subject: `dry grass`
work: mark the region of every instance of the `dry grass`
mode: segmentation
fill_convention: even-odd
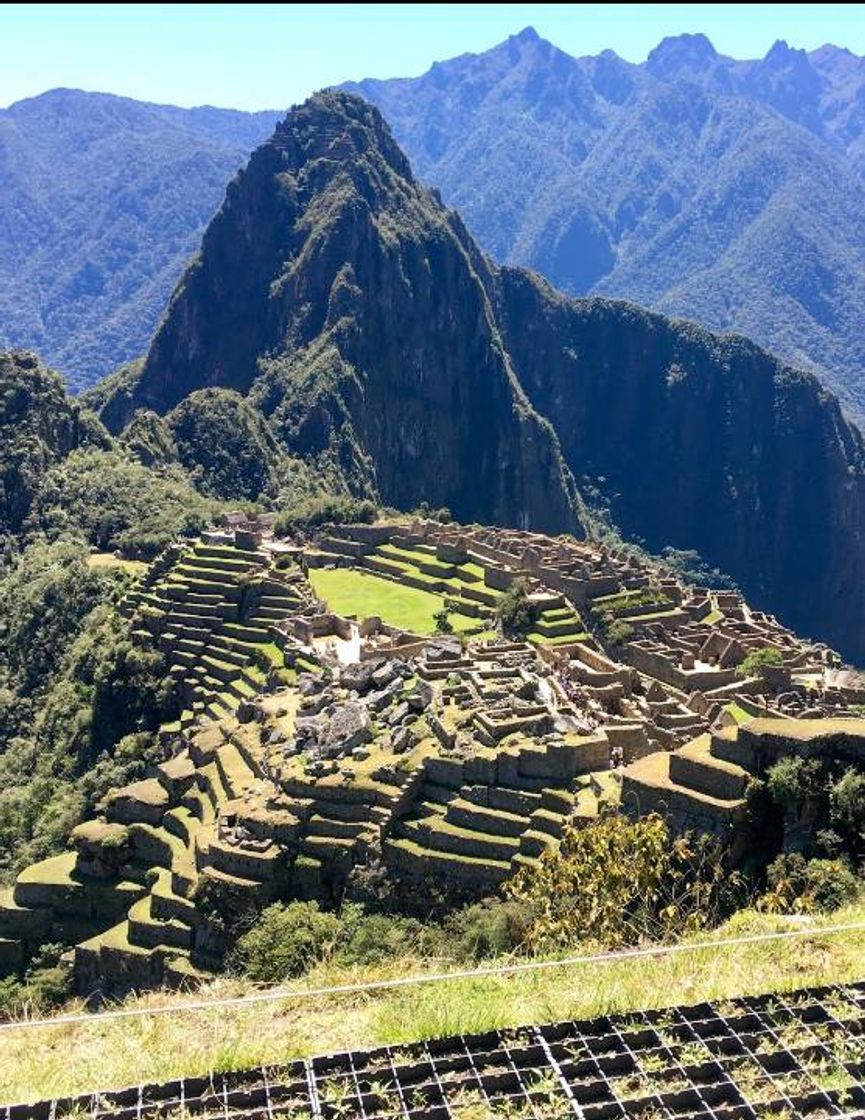
[[[605,1013],[861,979],[865,970],[865,932],[820,936],[820,926],[865,921],[864,903],[823,919],[783,919],[741,914],[720,933],[727,936],[806,923],[815,933],[801,940],[745,945],[609,963],[573,966],[516,976],[433,983],[406,989],[312,1000],[286,999],[246,1007],[176,1012],[169,1015],[7,1031],[0,1035],[0,1102],[26,1101],[178,1076],[233,1069],[329,1051]],[[393,961],[388,967],[352,972],[323,968],[306,980],[307,986],[393,977],[422,969],[417,961]],[[184,998],[164,993],[151,993],[129,1003],[151,1009]],[[241,985],[223,980],[206,990],[213,997],[240,994]]]
[[[112,567],[119,567],[133,576],[140,576],[148,567],[146,562],[120,558],[111,553],[94,553],[89,555],[87,560],[88,566],[93,568]]]

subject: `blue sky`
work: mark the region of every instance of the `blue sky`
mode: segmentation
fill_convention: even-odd
[[[0,74],[0,107],[61,85],[186,106],[208,104],[249,109],[286,107],[318,88],[350,79],[418,75],[435,61],[486,49],[529,25],[570,54],[592,54],[609,47],[630,61],[642,61],[662,36],[703,30],[721,52],[740,58],[762,57],[777,38],[810,50],[828,41],[865,55],[865,5],[723,5],[547,5],[543,4],[455,5],[38,5],[0,4],[0,40],[4,49]]]

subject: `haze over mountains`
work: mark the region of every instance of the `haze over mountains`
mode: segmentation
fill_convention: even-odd
[[[496,266],[480,252],[460,218],[417,180],[377,110],[357,97],[333,92],[316,96],[290,114],[229,187],[224,204],[204,235],[202,252],[180,282],[142,368],[112,379],[90,398],[111,431],[148,432],[148,446],[170,446],[181,409],[204,450],[220,441],[206,429],[233,411],[238,424],[337,487],[405,509],[446,504],[458,519],[580,533],[588,522],[578,486],[601,492],[618,527],[658,550],[668,545],[698,550],[705,559],[733,575],[756,604],[775,610],[785,622],[831,642],[853,657],[865,657],[861,620],[865,611],[865,446],[858,430],[845,422],[837,402],[811,375],[786,367],[744,338],[723,338],[627,304],[601,299],[571,300],[528,271]]]
[[[223,197],[226,182],[245,160],[250,149],[270,132],[278,116],[276,112],[255,114],[206,108],[186,110],[106,95],[59,89],[0,110],[0,344],[33,347],[77,388],[84,388],[123,362],[144,352],[174,284],[200,241],[201,232]]]
[[[754,338],[794,364],[818,369],[845,404],[861,416],[865,407],[865,61],[837,47],[805,53],[779,43],[759,62],[740,62],[718,55],[702,35],[667,39],[639,66],[606,52],[594,58],[571,58],[528,29],[490,51],[437,64],[420,78],[362,82],[352,87],[379,105],[421,179],[437,187],[495,259],[535,267],[568,293],[607,293]],[[278,114],[154,106],[105,95],[56,90],[0,112],[0,344],[32,346],[81,388],[144,350],[170,292],[231,176],[250,149],[269,134]]]
[[[420,178],[440,189],[446,203],[459,209],[473,233],[496,260],[531,266],[570,294],[598,293],[619,296],[717,329],[737,331],[753,338],[795,365],[821,369],[842,400],[862,414],[865,396],[865,60],[830,45],[808,54],[777,42],[762,61],[741,62],[718,55],[704,35],[685,35],[663,41],[642,65],[632,65],[608,51],[596,57],[572,58],[528,29],[492,50],[434,65],[422,78],[364,82],[349,86],[381,107]]]

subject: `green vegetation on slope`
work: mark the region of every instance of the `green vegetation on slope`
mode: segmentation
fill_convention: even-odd
[[[821,935],[821,926],[865,923],[865,905],[858,903],[827,918],[786,919],[744,911],[711,936],[719,937],[807,928],[812,932],[793,943],[783,941],[701,949],[663,956],[584,964],[515,975],[430,983],[391,991],[313,999],[284,999],[244,1006],[183,1011],[163,1016],[101,1022],[95,1015],[92,1022],[6,1032],[0,1060],[0,1099],[24,1101],[84,1092],[99,1086],[132,1084],[282,1062],[293,1057],[534,1023],[590,1017],[617,1012],[861,979],[865,934]],[[296,990],[446,971],[447,964],[402,954],[381,963],[357,967],[326,963],[309,974]],[[223,979],[190,996],[172,995],[171,1003],[238,995],[250,990],[244,983]],[[164,992],[129,998],[125,1006],[145,1009],[163,1006],[169,1001]]]
[[[247,113],[211,107],[188,109],[144,103],[105,94],[58,88],[0,110],[0,161],[4,168],[3,216],[0,220],[0,319],[3,344],[35,347],[80,390],[144,351],[180,273],[198,246],[203,228],[220,203],[226,185],[252,148],[268,135],[280,114],[276,112]]]

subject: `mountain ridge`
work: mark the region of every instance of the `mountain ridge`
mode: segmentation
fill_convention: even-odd
[[[813,375],[788,367],[743,337],[718,335],[618,301],[596,298],[572,300],[529,271],[497,266],[480,252],[460,219],[415,179],[378,111],[358,98],[331,90],[293,111],[229,187],[224,205],[205,234],[202,254],[180,282],[141,371],[103,400],[100,415],[116,432],[141,408],[165,413],[195,390],[215,386],[244,393],[288,453],[305,461],[355,494],[408,510],[423,502],[450,507],[459,519],[572,532],[587,520],[576,484],[599,492],[622,533],[643,538],[650,548],[697,548],[710,563],[731,574],[758,605],[860,657],[865,525],[865,450],[861,436]]]
[[[861,346],[865,267],[863,120],[854,107],[865,97],[865,61],[828,47],[807,55],[776,44],[763,60],[739,62],[718,54],[705,38],[674,37],[663,41],[644,64],[630,64],[611,52],[575,59],[533,33],[521,33],[487,52],[455,58],[416,78],[348,83],[343,87],[372,99],[384,113],[421,177],[439,188],[447,204],[459,207],[474,235],[498,261],[531,266],[572,295],[597,294],[629,299],[715,329],[747,334],[791,363],[818,371],[852,412],[861,415],[865,398],[865,352]]]

